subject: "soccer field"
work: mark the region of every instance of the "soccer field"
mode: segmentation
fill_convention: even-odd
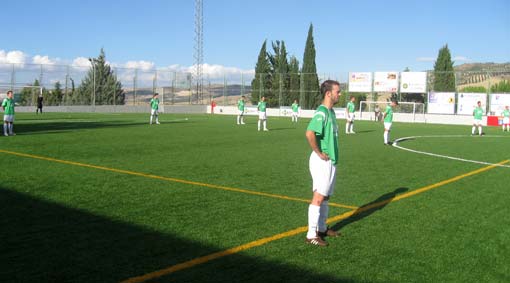
[[[257,132],[256,117],[247,116],[246,125],[236,126],[234,116],[164,114],[160,116],[161,125],[148,125],[149,114],[46,114],[17,113],[14,127],[17,137],[0,137],[0,163],[3,170],[0,188],[0,282],[446,282],[509,282],[510,274],[510,133],[484,126],[485,136],[470,136],[471,126],[456,126],[394,123],[391,139],[415,137],[398,141],[397,146],[383,146],[382,123],[363,121],[355,122],[355,135],[343,135],[344,121],[340,119],[340,156],[335,193],[330,200],[330,225],[342,233],[342,237],[327,239],[330,246],[323,248],[304,244],[309,203],[311,196],[311,179],[308,168],[309,148],[304,136],[308,118],[292,124],[289,118],[268,118],[269,132]]]

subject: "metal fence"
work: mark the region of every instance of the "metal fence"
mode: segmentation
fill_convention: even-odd
[[[51,95],[55,90],[57,81],[60,85],[62,94],[59,98],[45,99],[45,105],[113,105],[117,104],[132,105],[147,105],[154,92],[158,92],[163,105],[184,104],[210,104],[213,99],[218,105],[235,105],[240,96],[245,95],[248,101],[258,99],[260,95],[270,96],[273,106],[289,106],[295,99],[302,101],[308,95],[302,87],[303,74],[258,74],[256,78],[253,72],[233,72],[226,74],[205,74],[203,83],[202,92],[198,92],[193,75],[189,73],[164,69],[137,69],[112,67],[113,72],[122,85],[121,90],[104,90],[103,86],[97,84],[87,90],[91,95],[78,99],[74,96],[75,92],[90,75],[95,81],[96,77],[94,68],[90,66],[57,65],[13,64],[2,63],[0,67],[0,94],[5,93],[8,89],[12,89],[18,97],[24,90],[25,94],[30,91],[29,98],[17,102],[23,105],[30,106],[35,105],[38,94],[44,89],[45,93]],[[455,88],[457,92],[461,92],[467,88],[482,88],[489,92],[492,86],[504,80],[510,80],[510,70],[455,72]],[[384,101],[393,95],[400,101],[426,102],[426,94],[402,94],[397,91],[396,93],[367,93],[357,94],[359,100],[378,101]],[[318,73],[319,82],[329,79],[340,81],[342,89],[347,89],[348,73],[344,72],[336,74]],[[434,91],[434,72],[427,72],[427,91]],[[264,88],[258,88],[256,94],[252,90],[252,81],[257,81]],[[41,87],[32,87],[36,79]],[[344,104],[348,97],[344,96],[340,104]],[[266,87],[269,79],[271,87]]]

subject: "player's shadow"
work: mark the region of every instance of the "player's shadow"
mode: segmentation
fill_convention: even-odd
[[[376,199],[360,207],[349,217],[337,223],[330,228],[337,231],[348,225],[361,220],[382,209],[394,199],[397,195],[409,190],[408,188],[400,187],[391,192],[382,195]]]
[[[68,204],[60,204],[39,192],[37,197],[0,185],[0,257],[0,282],[119,282],[126,279],[145,274],[223,250],[226,244],[216,246],[206,241],[211,230],[203,229],[194,230],[193,240],[183,236],[178,229],[154,228],[158,226],[149,219],[147,225],[131,212],[121,218],[116,212],[128,209],[113,205],[111,209],[111,216],[102,208],[97,211],[88,207],[85,202],[80,202],[80,206]],[[243,254],[234,254],[218,260],[149,281],[152,282],[356,282],[347,277],[329,275],[289,264],[282,260],[275,260]],[[43,187],[37,188],[32,187],[33,191],[48,189]],[[182,204],[177,202],[174,209],[179,209]],[[140,209],[135,204],[129,209]],[[23,191],[30,190],[22,187]]]
[[[25,134],[48,133],[59,133],[77,130],[92,129],[105,128],[109,128],[128,127],[133,126],[148,125],[148,123],[140,122],[113,121],[112,121],[106,122],[57,122],[49,123],[21,124],[15,124],[14,128],[16,133],[21,135]]]
[[[360,131],[356,131],[356,134],[361,134],[375,132],[375,130],[364,130]]]

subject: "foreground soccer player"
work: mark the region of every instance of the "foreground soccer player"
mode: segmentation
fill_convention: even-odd
[[[385,112],[383,115],[384,119],[384,144],[386,145],[390,145],[389,138],[390,140],[390,132],[392,124],[393,118],[393,107],[396,107],[399,103],[395,100],[391,100],[391,105],[387,105]]]
[[[299,110],[299,105],[297,100],[294,100],[294,102],[291,107],[292,107],[292,122],[298,122]]]
[[[15,110],[14,111],[15,106],[13,98],[13,92],[9,90],[8,92],[7,90],[7,98],[4,99],[1,105],[3,110],[4,110],[4,123],[3,127],[4,131],[4,136],[15,135],[13,131],[13,125]]]
[[[353,132],[353,127],[355,115],[355,103],[354,105],[355,97],[351,95],[350,100],[347,104],[346,111],[346,117],[347,121],[346,122],[345,133],[348,134],[355,134],[354,130]]]
[[[159,123],[158,114],[159,104],[158,93],[154,93],[153,97],[150,101],[151,109],[150,124],[154,123],[153,122],[153,117],[155,117],[156,124],[161,124]]]
[[[477,126],[478,128],[478,132],[479,136],[481,136],[483,132],[482,131],[482,122],[484,111],[482,107],[481,106],[481,101],[478,101],[477,103],[477,107],[474,109],[473,114],[474,118],[472,130],[472,135],[475,135],[475,130]]]
[[[238,110],[237,123],[238,125],[243,124],[243,125],[245,124],[244,121],[245,101],[245,96],[242,96],[241,99],[238,100]]]
[[[258,131],[262,130],[261,129],[261,125],[263,122],[263,130],[268,132],[267,125],[266,106],[265,97],[263,96],[257,106],[259,118],[258,123]]]
[[[317,109],[307,128],[306,135],[307,140],[312,150],[309,161],[309,167],[313,182],[312,186],[313,196],[311,203],[308,210],[308,232],[306,238],[306,243],[321,246],[326,246],[329,244],[323,238],[327,236],[334,237],[340,236],[337,232],[325,226],[329,211],[328,200],[333,193],[336,179],[336,165],[338,161],[338,127],[333,106],[338,101],[340,94],[340,86],[337,81],[327,80],[321,84],[321,93],[323,97],[323,102]]]
[[[503,131],[505,131],[505,125],[506,127],[506,131],[509,132],[510,132],[510,113],[509,106],[506,106],[502,113],[503,120],[502,127]]]

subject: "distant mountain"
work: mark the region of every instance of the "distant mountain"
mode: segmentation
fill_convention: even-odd
[[[504,63],[494,63],[488,62],[490,63],[465,63],[460,65],[454,66],[454,70],[456,71],[465,72],[510,72],[510,62]]]

